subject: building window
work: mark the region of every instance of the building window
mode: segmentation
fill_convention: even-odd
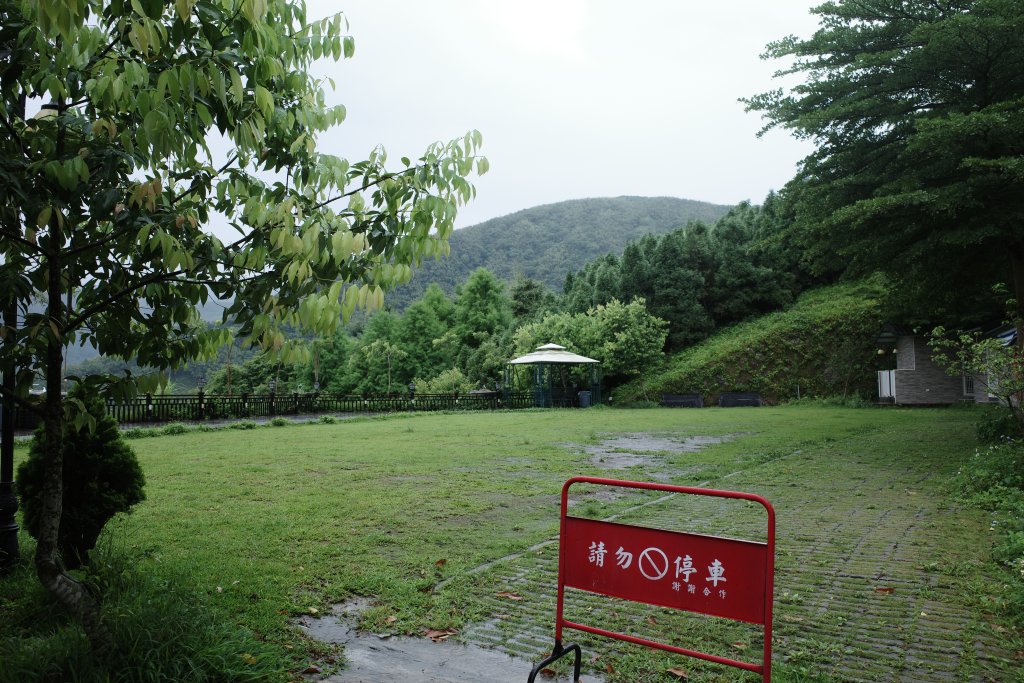
[[[974,379],[973,375],[963,375],[963,394],[966,396],[973,396],[975,393],[974,383]]]

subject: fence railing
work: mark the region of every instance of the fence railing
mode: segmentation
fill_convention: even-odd
[[[159,424],[168,422],[258,418],[304,414],[339,413],[371,414],[410,411],[493,410],[530,408],[536,404],[532,392],[493,392],[477,394],[352,395],[323,393],[311,394],[235,394],[143,395],[127,401],[106,403],[108,412],[121,424]],[[16,408],[14,415],[15,430],[32,430],[38,425],[39,418],[32,412]]]

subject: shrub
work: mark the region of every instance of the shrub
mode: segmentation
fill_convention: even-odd
[[[979,450],[958,473],[954,483],[962,500],[993,513],[992,530],[1001,534],[992,552],[995,559],[1010,568],[1013,577],[1006,585],[1001,604],[1019,626],[1024,626],[1024,446],[1018,443],[1004,443]]]
[[[986,406],[981,409],[981,414],[976,425],[976,432],[978,440],[983,444],[994,444],[1021,437],[1021,432],[1017,422],[1011,411],[1001,406]]]
[[[275,427],[281,427],[288,426],[292,423],[287,419],[279,416],[273,418],[269,421],[269,425]]]
[[[248,430],[254,429],[258,426],[255,422],[246,420],[233,423],[229,425],[229,429]]]
[[[161,430],[162,435],[176,435],[185,433],[189,430],[187,426],[179,422],[171,423],[165,425]]]
[[[88,555],[107,521],[119,512],[125,512],[144,499],[144,477],[133,450],[120,435],[116,421],[106,413],[104,402],[97,397],[74,389],[69,398],[80,399],[95,422],[91,430],[86,425],[80,428],[69,422],[65,424],[63,435],[63,487],[62,510],[58,541],[65,565],[69,568],[77,568],[88,562]],[[44,433],[42,424],[34,435],[28,458],[18,467],[17,488],[23,504],[25,528],[33,537],[38,538],[42,526],[43,486],[45,472]]]
[[[334,416],[327,415],[323,415],[319,417],[318,422],[322,424],[335,424],[337,420]]]
[[[652,400],[634,400],[632,401],[625,401],[620,404],[612,403],[618,407],[622,408],[643,409],[656,408],[661,407],[659,403]]]
[[[127,439],[139,439],[146,438],[152,435],[150,430],[137,427],[133,427],[122,432],[122,436]]]
[[[877,407],[875,403],[859,395],[835,395],[826,397],[799,399],[800,404],[818,405],[826,407],[849,408],[872,408]]]
[[[431,380],[415,379],[416,394],[451,394],[455,393],[466,394],[474,388],[474,383],[466,377],[460,369],[453,367],[440,373]]]

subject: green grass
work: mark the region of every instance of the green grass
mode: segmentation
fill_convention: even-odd
[[[399,626],[411,632],[423,627],[447,627],[461,622],[466,615],[442,611],[428,591],[435,583],[483,563],[523,549],[558,532],[558,495],[563,480],[575,474],[601,474],[579,450],[566,444],[592,442],[595,429],[606,433],[661,431],[699,435],[755,432],[745,439],[689,456],[703,470],[686,484],[759,462],[766,451],[878,428],[878,423],[907,418],[892,412],[772,409],[758,411],[552,411],[479,415],[414,416],[274,430],[196,434],[134,442],[148,478],[147,500],[130,518],[134,535],[166,563],[189,565],[198,584],[212,593],[221,588],[218,599],[256,631],[271,637],[287,637],[286,616],[321,609],[352,594],[372,595],[400,618]]]
[[[93,552],[90,569],[73,573],[95,593],[103,596],[103,609],[113,645],[105,656],[95,657],[81,628],[68,624],[67,614],[51,601],[27,565],[0,581],[0,681],[20,682],[165,681],[185,682],[222,681],[251,682],[281,679],[283,664],[289,659],[287,650],[257,639],[248,629],[235,625],[209,604],[209,598],[186,580],[182,580],[172,568],[156,568],[145,557],[122,548],[123,531],[113,527]],[[22,544],[22,551],[29,555],[35,546],[30,540]]]
[[[419,634],[424,628],[464,628],[494,617],[495,572],[467,575],[467,570],[530,547],[557,534],[559,490],[566,477],[580,474],[643,478],[644,468],[611,472],[599,469],[580,446],[620,433],[653,433],[680,436],[734,435],[731,440],[696,453],[665,456],[676,473],[675,483],[755,488],[767,482],[789,497],[806,488],[808,496],[826,497],[864,485],[863,511],[896,504],[874,490],[886,477],[837,482],[831,462],[843,462],[843,475],[855,479],[862,456],[875,469],[891,461],[914,472],[950,477],[973,450],[973,411],[853,409],[801,405],[762,409],[521,411],[504,413],[426,414],[272,428],[194,432],[132,441],[147,477],[147,500],[106,534],[122,543],[128,557],[142,557],[144,575],[188,587],[225,625],[237,625],[279,658],[278,666],[295,670],[307,654],[324,656],[289,623],[296,615],[320,613],[351,595],[373,596],[376,606],[363,616],[365,627]],[[827,634],[808,638],[790,626],[794,657],[777,659],[782,680],[818,681],[820,663],[833,657],[837,639]],[[630,652],[610,655],[621,680],[664,680],[665,657]],[[934,536],[949,544],[971,514],[949,509],[929,522],[940,526]],[[780,584],[778,608],[805,609],[806,586],[785,592]],[[635,500],[588,501],[587,512],[602,517],[622,510]],[[12,582],[0,580],[0,613],[28,608],[12,598]],[[977,590],[957,608],[974,611],[974,623],[990,623]],[[795,533],[793,548],[780,547],[780,564],[795,564],[801,536]],[[799,533],[818,540],[816,526],[837,522],[824,514]],[[972,564],[963,580],[981,582]],[[836,537],[834,553],[853,552]],[[686,666],[700,672],[708,668],[698,663]],[[933,486],[922,495],[942,496]],[[554,590],[540,582],[537,593]],[[12,636],[5,622],[0,636]]]

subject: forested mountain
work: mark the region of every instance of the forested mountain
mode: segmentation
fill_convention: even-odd
[[[416,272],[412,281],[388,294],[387,302],[392,309],[401,310],[421,296],[431,282],[437,282],[448,295],[477,268],[484,267],[507,282],[519,273],[539,281],[559,292],[567,274],[580,268],[587,262],[609,253],[620,254],[627,243],[648,234],[664,234],[693,220],[713,222],[728,211],[728,206],[671,197],[622,197],[573,200],[535,207],[458,230],[451,236],[451,256],[439,261],[428,260]]]
[[[567,275],[564,284],[561,307],[568,312],[581,313],[615,299],[625,303],[641,297],[649,313],[669,323],[666,351],[676,351],[705,339],[717,329],[778,310],[790,304],[799,293],[807,288],[832,282],[829,277],[812,277],[799,262],[799,252],[784,249],[785,205],[776,194],[770,193],[761,207],[744,202],[732,208],[714,224],[695,222],[659,236],[647,235],[626,245],[621,257],[607,254],[588,263],[578,271]]]

